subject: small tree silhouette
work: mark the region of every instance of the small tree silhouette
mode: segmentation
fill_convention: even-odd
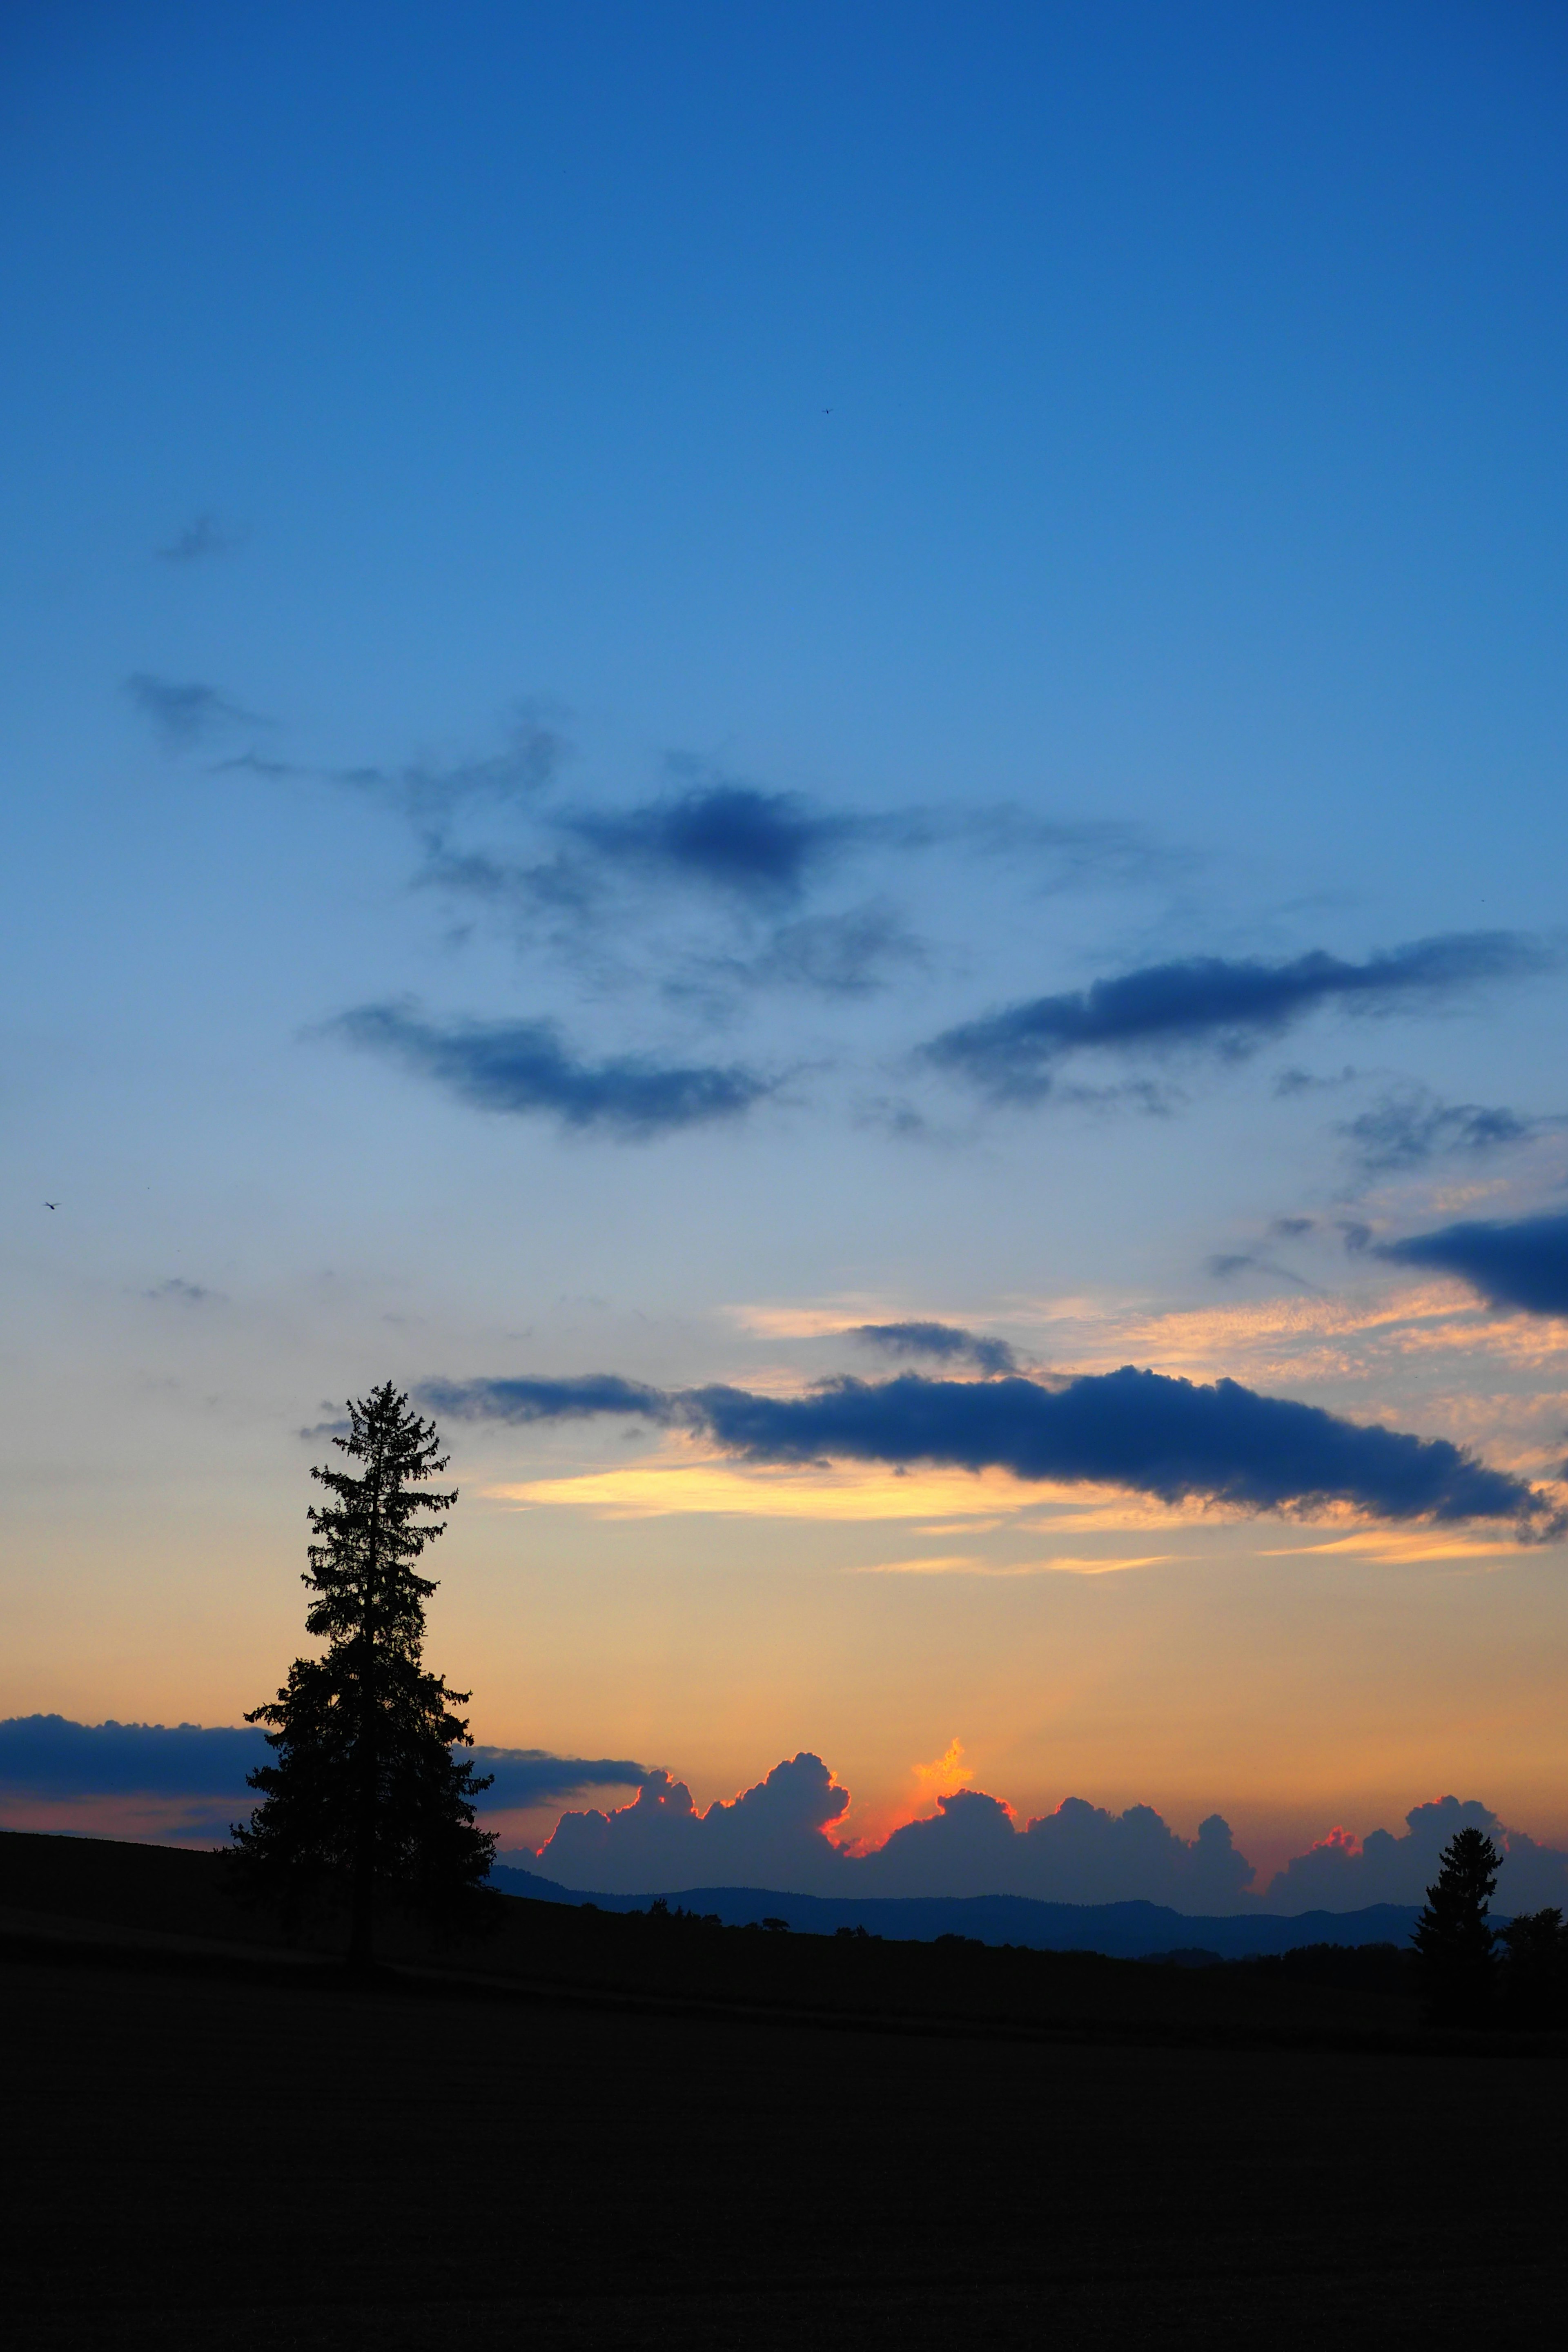
[[[1427,1901],[1412,1937],[1420,1958],[1422,1982],[1435,2020],[1450,2025],[1482,2021],[1489,2009],[1494,1973],[1494,1934],[1488,1922],[1489,1905],[1504,1858],[1483,1831],[1468,1826],[1458,1832],[1442,1854],[1438,1878],[1427,1890]]]
[[[1517,1916],[1499,1933],[1506,1955],[1503,1974],[1505,2020],[1521,2027],[1555,2027],[1568,2020],[1568,1935],[1560,1908],[1553,1906]]]
[[[348,1878],[351,1908],[350,1960],[360,1967],[372,1963],[375,1899],[384,1892],[440,1921],[479,1915],[496,1899],[483,1889],[497,1838],[478,1829],[471,1800],[490,1784],[452,1750],[473,1743],[468,1723],[455,1712],[469,1699],[422,1667],[426,1601],[437,1587],[413,1565],[444,1528],[426,1517],[447,1510],[458,1497],[426,1484],[447,1466],[436,1432],[389,1381],[349,1406],[350,1434],[333,1439],[346,1463],[311,1469],[331,1500],[307,1513],[317,1539],[309,1549],[307,1632],[327,1641],[323,1657],[296,1660],[278,1697],[245,1717],[267,1725],[275,1759],[247,1776],[263,1798],[248,1822],[231,1831],[241,1879],[254,1894],[294,1911],[329,1872]]]

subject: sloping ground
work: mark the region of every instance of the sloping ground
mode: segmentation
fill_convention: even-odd
[[[1226,1959],[1280,1953],[1310,1944],[1407,1943],[1419,1914],[1415,1906],[1379,1905],[1347,1913],[1314,1911],[1298,1915],[1189,1915],[1140,1899],[1093,1906],[1055,1903],[1017,1896],[894,1898],[816,1897],[766,1888],[705,1887],[661,1890],[672,1906],[718,1915],[724,1924],[742,1926],[771,1915],[784,1916],[796,1930],[824,1935],[858,1925],[884,1937],[931,1940],[944,1933],[1046,1950],[1087,1951],[1135,1958],[1197,1946]],[[591,1903],[602,1909],[624,1912],[646,1907],[654,1893],[634,1895],[579,1893],[516,1865],[497,1864],[493,1881],[506,1892],[562,1904]]]
[[[553,2000],[721,2011],[973,2034],[1358,2044],[1407,2042],[1421,2027],[1413,1990],[1397,1969],[1369,1969],[1349,1982],[1294,1981],[1257,1967],[1165,1969],[1079,1951],[998,1948],[949,1936],[930,1944],[857,1935],[782,1933],[683,1917],[611,1913],[580,1904],[505,1899],[495,1931],[479,1941],[438,1944],[416,1925],[388,1918],[380,1941],[385,1958],[439,1975],[482,1979],[497,1990],[525,1986]],[[342,1955],[342,1921],[328,1916],[290,1945],[269,1916],[243,1909],[233,1898],[221,1855],[7,1832],[0,1835],[0,1932],[67,1941],[114,1937],[192,1957],[255,1954],[297,1968],[305,1958]]]
[[[0,1954],[7,2180],[0,2237],[0,2309],[30,2352],[412,2352],[457,2344],[466,2352],[923,2352],[1136,2346],[1140,2352],[1440,2348],[1553,2339],[1568,2287],[1561,2219],[1561,2068],[1498,2063],[1471,2050],[1430,2056],[921,2037],[464,1995],[428,2000],[395,1979],[368,1987],[18,1960]]]

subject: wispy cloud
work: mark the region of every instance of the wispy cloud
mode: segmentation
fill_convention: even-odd
[[[852,1326],[847,1335],[864,1345],[894,1356],[911,1356],[968,1363],[985,1373],[994,1375],[1016,1372],[1021,1368],[1018,1354],[1008,1342],[938,1321],[913,1320]]]
[[[183,527],[170,542],[155,551],[162,561],[175,564],[184,564],[227,551],[235,542],[231,534],[225,530],[213,512],[204,510]]]
[[[195,681],[174,681],[139,671],[125,678],[123,689],[134,707],[148,719],[166,749],[176,751],[190,749],[229,726],[265,724],[211,686]]]
[[[1350,1145],[1353,1157],[1369,1174],[1415,1171],[1440,1159],[1470,1156],[1531,1139],[1547,1124],[1502,1107],[1447,1103],[1423,1087],[1393,1087],[1355,1117],[1340,1123],[1335,1131]]]
[[[556,778],[570,754],[570,743],[553,719],[531,705],[524,705],[512,719],[500,750],[488,754],[449,757],[426,754],[395,767],[363,765],[325,771],[331,780],[380,801],[423,826],[442,825],[464,804],[487,802],[527,804],[538,797]],[[439,836],[431,844],[433,855],[439,853]]]
[[[1203,956],[1131,971],[1076,992],[1037,998],[947,1030],[921,1049],[926,1060],[965,1078],[996,1100],[1036,1101],[1050,1091],[1057,1065],[1083,1051],[1197,1049],[1226,1059],[1245,1055],[1327,1003],[1337,1003],[1363,1013],[1387,1013],[1405,1003],[1441,1000],[1487,982],[1542,971],[1552,960],[1542,945],[1510,932],[1452,935],[1419,940],[1354,964],[1320,950],[1283,963]]]
[[[571,1052],[552,1022],[435,1024],[405,1006],[380,1003],[349,1011],[325,1027],[358,1047],[395,1059],[477,1108],[507,1115],[545,1114],[574,1129],[598,1130],[634,1139],[737,1117],[773,1089],[772,1082],[739,1066],[685,1066],[627,1054],[594,1062]]]

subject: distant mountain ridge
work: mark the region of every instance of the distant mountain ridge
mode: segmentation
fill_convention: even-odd
[[[1196,1948],[1230,1959],[1278,1953],[1310,1944],[1407,1943],[1419,1914],[1415,1906],[1382,1904],[1350,1912],[1314,1910],[1295,1915],[1194,1916],[1140,1899],[1091,1906],[1057,1903],[1019,1896],[876,1898],[817,1897],[767,1889],[728,1886],[658,1890],[672,1906],[716,1916],[731,1927],[778,1916],[801,1932],[825,1934],[857,1926],[892,1940],[927,1940],[954,1933],[994,1945],[1007,1943],[1045,1949],[1096,1951],[1113,1958],[1136,1958]],[[645,1908],[656,1895],[595,1894],[573,1889],[510,1864],[496,1863],[490,1879],[505,1894],[621,1913]]]

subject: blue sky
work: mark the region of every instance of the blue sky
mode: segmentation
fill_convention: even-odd
[[[1542,1834],[1565,1832],[1557,1470],[1564,1444],[1563,974],[1565,67],[1562,18],[1535,7],[180,7],[15,9],[0,79],[0,297],[24,361],[2,384],[9,988],[0,1093],[8,1134],[6,1712],[232,1724],[288,1665],[311,1429],[371,1384],[613,1379],[789,1402],[822,1378],[990,1379],[996,1363],[878,1351],[858,1327],[937,1321],[1006,1342],[1022,1379],[1215,1381],[1474,1454],[1527,1499],[1484,1522],[1265,1465],[1055,1486],[916,1459],[742,1460],[715,1421],[466,1415],[433,1643],[491,1743],[642,1759],[726,1798],[804,1746],[829,1758],[871,1832],[927,1800],[910,1768],[962,1739],[981,1785],[1018,1804],[1155,1802],[1187,1835],[1217,1805],[1265,1857],[1342,1817],[1360,1832],[1455,1786]]]

